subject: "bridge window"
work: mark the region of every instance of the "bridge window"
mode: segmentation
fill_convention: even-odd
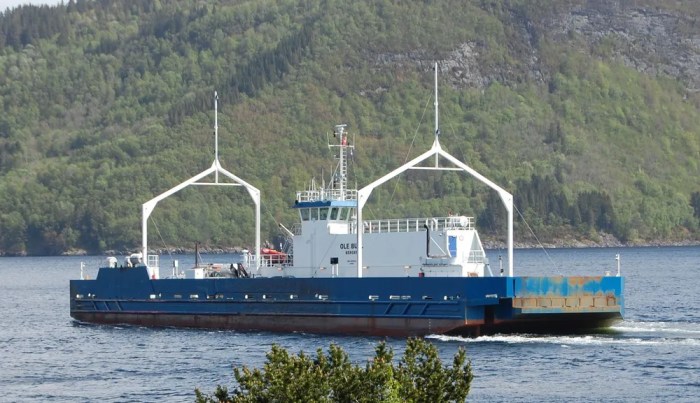
[[[328,208],[321,208],[320,211],[320,220],[325,220],[328,218],[328,214],[329,210]]]
[[[309,209],[305,208],[303,208],[299,210],[300,212],[300,216],[302,221],[308,221],[309,219]]]
[[[331,208],[330,213],[330,220],[337,220],[341,209],[339,208]]]

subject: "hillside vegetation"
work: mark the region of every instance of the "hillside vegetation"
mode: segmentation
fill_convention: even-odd
[[[277,222],[290,226],[297,220],[291,208],[295,191],[330,177],[333,154],[327,147],[327,135],[335,124],[347,123],[356,149],[349,170],[360,187],[427,149],[433,141],[433,62],[439,63],[441,142],[446,150],[514,193],[522,217],[516,220],[516,240],[533,242],[525,220],[543,242],[602,242],[610,236],[625,243],[694,242],[700,238],[700,39],[697,26],[700,7],[691,1],[661,2],[639,1],[617,6],[584,1],[464,0],[427,1],[257,0],[245,1],[72,0],[61,6],[21,6],[0,15],[0,254],[57,254],[73,250],[131,250],[140,244],[141,203],[211,166],[213,159],[213,92],[219,92],[219,154],[223,166],[261,189],[263,198],[263,237],[272,241],[279,233]],[[199,241],[210,248],[249,246],[253,239],[253,207],[245,190],[196,187],[160,203],[152,216],[151,247],[188,247]],[[501,243],[505,224],[498,198],[473,179],[456,173],[410,173],[374,191],[368,218],[446,215],[448,211],[475,216],[487,239]]]

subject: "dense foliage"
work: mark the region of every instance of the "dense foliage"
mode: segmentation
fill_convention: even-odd
[[[547,32],[549,22],[585,2],[518,1],[429,1],[417,2],[314,0],[167,1],[149,0],[72,0],[56,7],[21,6],[0,15],[0,253],[54,254],[77,248],[97,252],[109,249],[128,250],[140,244],[140,204],[210,166],[213,158],[213,91],[220,94],[220,153],[223,166],[262,190],[265,239],[278,235],[278,222],[290,225],[297,219],[289,209],[295,191],[327,177],[332,166],[325,135],[336,123],[348,123],[357,148],[350,170],[360,187],[428,147],[432,141],[432,61],[440,62],[441,143],[450,152],[514,193],[520,212],[542,240],[566,237],[593,239],[605,232],[629,242],[697,239],[700,221],[700,132],[700,98],[673,75],[648,76],[620,62],[614,37],[591,44],[573,33],[554,41]],[[160,203],[153,216],[150,246],[189,246],[198,240],[211,247],[248,246],[253,238],[253,207],[244,191],[196,187]],[[375,191],[368,213],[378,216],[423,216],[451,211],[478,217],[485,230],[498,240],[505,223],[496,197],[470,178],[452,173],[411,173]],[[697,16],[693,2],[675,2],[666,12]],[[515,238],[528,240],[526,228],[518,219]],[[474,77],[465,77],[463,60],[471,60]]]
[[[456,353],[450,366],[443,364],[434,345],[422,339],[408,339],[404,356],[395,364],[392,350],[383,342],[376,347],[375,356],[363,368],[351,363],[346,352],[336,345],[331,345],[327,354],[319,348],[315,358],[301,353],[292,356],[284,349],[275,345],[267,355],[267,360],[263,369],[235,368],[234,374],[237,385],[231,395],[225,386],[219,386],[212,396],[196,391],[197,403],[252,402],[429,402],[435,403],[448,402],[465,402],[473,378],[471,366],[462,347]]]

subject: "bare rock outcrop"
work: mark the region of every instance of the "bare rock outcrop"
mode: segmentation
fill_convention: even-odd
[[[597,56],[616,60],[642,73],[653,76],[664,75],[682,81],[690,93],[700,91],[700,23],[697,16],[680,14],[672,9],[636,7],[621,2],[593,1],[582,1],[568,7],[560,5],[556,11],[539,14],[535,17],[529,13],[513,9],[503,22],[510,27],[510,43],[504,44],[518,61],[517,65],[496,65],[484,63],[484,57],[489,51],[478,38],[460,43],[449,53],[436,57],[441,74],[456,88],[482,88],[495,81],[505,83],[522,81],[524,79],[543,82],[548,80],[549,73],[540,63],[541,57],[539,44],[544,40],[562,43],[576,41],[575,48],[580,49],[581,43],[585,44],[583,50]],[[399,69],[409,67],[424,71],[432,70],[436,55],[428,50],[416,49],[402,53],[383,53],[374,55],[374,65],[380,68],[388,66]]]

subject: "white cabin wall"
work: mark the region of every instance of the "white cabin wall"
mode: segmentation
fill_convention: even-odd
[[[392,277],[417,276],[422,273],[428,276],[484,276],[484,263],[467,263],[471,249],[475,249],[484,252],[475,230],[449,230],[447,231],[431,231],[430,254],[434,258],[428,258],[426,253],[427,231],[376,233],[366,233],[364,237],[363,277]],[[357,236],[348,232],[349,228],[346,224],[332,223],[325,221],[308,221],[303,223],[301,235],[294,235],[294,246],[293,267],[262,268],[260,274],[264,276],[326,277],[355,277],[357,273]],[[448,236],[454,236],[457,240],[457,254],[450,257]],[[330,258],[338,258],[337,270],[333,270]]]

